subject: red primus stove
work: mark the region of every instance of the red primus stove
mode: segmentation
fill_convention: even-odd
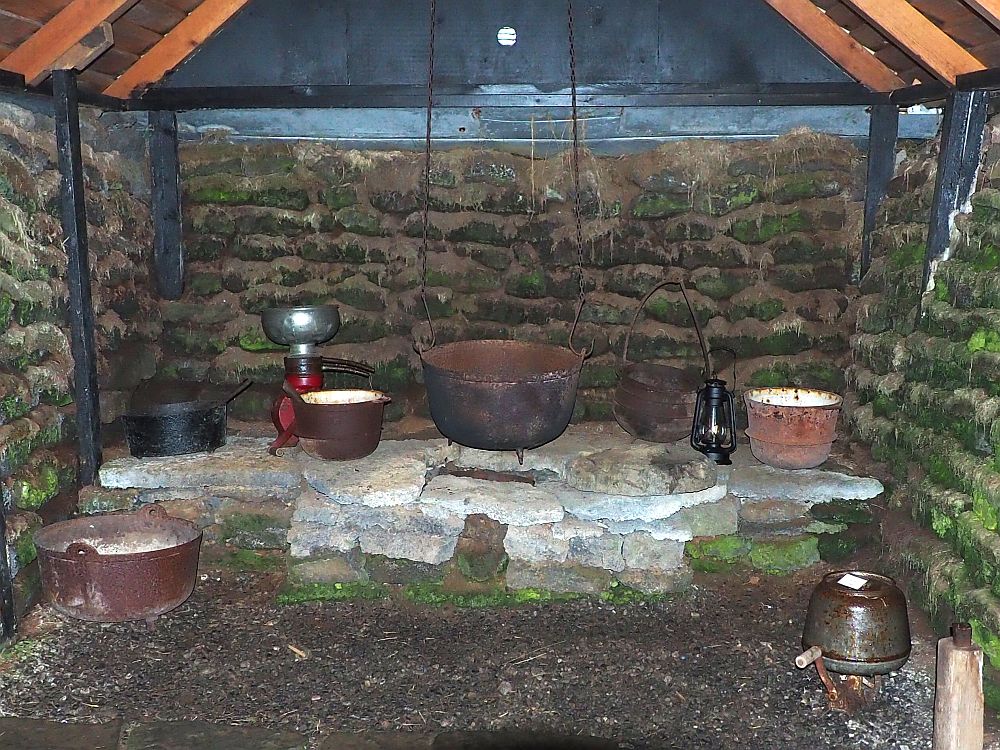
[[[261,315],[262,328],[266,336],[275,343],[291,347],[284,360],[285,381],[300,394],[323,389],[325,373],[338,372],[366,378],[370,378],[375,370],[367,365],[342,359],[324,357],[317,348],[335,336],[340,326],[339,308],[333,305],[310,306],[266,309]],[[290,398],[280,391],[271,407],[271,419],[280,435],[285,432],[295,417]],[[288,443],[293,446],[295,437]]]

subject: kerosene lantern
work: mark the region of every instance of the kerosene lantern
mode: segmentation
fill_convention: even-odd
[[[726,381],[714,377],[706,380],[704,384],[697,392],[694,416],[690,440],[691,446],[720,465],[729,465],[733,462],[728,457],[737,449],[734,401],[733,393],[726,388]]]

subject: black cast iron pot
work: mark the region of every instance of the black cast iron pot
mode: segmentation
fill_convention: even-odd
[[[131,455],[138,458],[181,455],[202,452],[212,452],[226,443],[227,404],[253,384],[248,379],[222,401],[207,401],[203,400],[152,405],[123,416],[126,438]]]

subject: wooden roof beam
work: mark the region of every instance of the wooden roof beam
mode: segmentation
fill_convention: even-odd
[[[157,82],[167,73],[179,65],[206,40],[243,7],[250,0],[205,0],[201,4],[126,70],[104,91],[104,95],[125,98]]]
[[[1000,0],[961,0],[964,4],[972,9],[993,26],[1000,30]]]
[[[769,5],[781,15],[805,37],[854,78],[875,91],[890,91],[906,85],[895,73],[852,37],[832,19],[809,0],[765,0]]]
[[[0,62],[3,68],[23,75],[28,85],[36,85],[46,78],[62,57],[82,43],[84,39],[100,29],[102,24],[112,21],[136,4],[139,0],[74,0],[41,27]]]
[[[906,0],[842,0],[877,27],[900,47],[943,82],[953,86],[958,75],[984,69],[984,64],[967,51]]]

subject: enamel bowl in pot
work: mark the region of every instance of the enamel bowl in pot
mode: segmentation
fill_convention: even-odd
[[[859,571],[837,571],[825,575],[812,593],[808,608],[802,643],[805,650],[817,645],[822,651],[822,658],[827,669],[836,673],[870,676],[889,673],[900,668],[908,659],[912,648],[905,596],[890,577]]]

